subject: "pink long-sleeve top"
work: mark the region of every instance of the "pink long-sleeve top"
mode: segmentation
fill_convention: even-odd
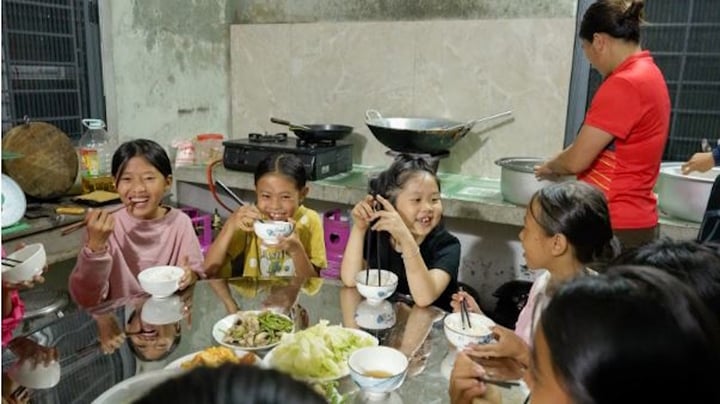
[[[74,300],[82,307],[92,307],[102,302],[136,294],[142,292],[137,276],[141,271],[150,267],[164,265],[181,265],[187,255],[189,265],[200,277],[204,277],[203,258],[199,242],[190,218],[182,211],[172,208],[161,218],[149,220],[139,219],[131,215],[125,209],[114,213],[114,229],[107,243],[107,247],[104,251],[92,252],[85,244],[78,255],[77,261],[69,280],[69,290]]]

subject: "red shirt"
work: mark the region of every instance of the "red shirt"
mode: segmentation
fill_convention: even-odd
[[[615,139],[578,178],[600,188],[605,194],[608,201],[613,229],[641,229],[655,226],[658,221],[657,203],[653,189],[659,174],[660,165],[669,130],[670,102],[667,86],[662,73],[654,62],[648,51],[641,51],[627,58],[608,76],[597,91],[587,112],[584,124],[600,129],[613,135]]]

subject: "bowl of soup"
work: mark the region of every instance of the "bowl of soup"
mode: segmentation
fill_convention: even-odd
[[[387,346],[372,346],[359,349],[353,352],[348,359],[348,365],[352,379],[361,389],[364,393],[380,397],[400,387],[404,381],[407,374],[408,365],[409,361],[405,354],[398,350]]]
[[[495,324],[491,319],[481,314],[475,313],[468,313],[470,323],[463,325],[462,317],[460,311],[446,315],[443,322],[445,335],[449,342],[459,350],[461,350],[471,344],[485,344],[493,342],[494,338],[491,329]]]

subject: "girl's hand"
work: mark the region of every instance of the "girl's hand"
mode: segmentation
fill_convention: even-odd
[[[488,390],[488,386],[479,380],[487,374],[484,368],[462,353],[458,353],[451,373],[449,387],[449,393],[452,404],[491,403],[499,403],[498,397],[492,397]]]
[[[257,220],[261,220],[263,215],[257,208],[255,205],[246,205],[238,208],[228,219],[225,226],[231,226],[235,230],[240,230],[251,233],[254,232],[253,224]]]
[[[198,278],[196,273],[190,268],[188,256],[184,256],[181,265],[184,271],[184,273],[180,280],[178,288],[180,291],[184,290],[196,282]]]
[[[111,354],[121,347],[127,337],[121,328],[114,313],[104,313],[94,316],[98,329],[98,335],[100,342],[100,347],[103,353],[107,355]]]
[[[353,220],[353,225],[364,231],[368,228],[370,223],[373,218],[374,211],[373,206],[375,200],[372,195],[367,195],[366,197],[355,205],[352,210],[351,213]]]
[[[467,307],[469,312],[471,312],[483,314],[479,306],[473,297],[466,292],[462,291],[453,294],[452,299],[450,303],[452,308],[453,308],[453,312],[459,312],[461,307],[462,301],[466,301]]]
[[[385,231],[389,233],[396,242],[396,249],[399,251],[403,251],[403,243],[415,243],[414,238],[400,215],[390,202],[381,196],[379,195],[375,198],[382,205],[383,209],[378,211],[374,212],[372,218],[378,220],[372,225],[371,229],[375,231]]]
[[[517,359],[521,363],[526,365],[526,363],[530,348],[515,332],[502,326],[497,325],[490,328],[498,342],[480,345],[472,344],[463,351],[470,356],[479,358],[496,357],[508,357]]]
[[[87,246],[94,252],[101,251],[106,248],[107,241],[112,233],[114,228],[114,220],[111,213],[103,209],[90,209],[86,216],[88,237]]]

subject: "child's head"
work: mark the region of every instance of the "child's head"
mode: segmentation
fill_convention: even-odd
[[[256,168],[254,176],[257,199],[257,208],[271,219],[285,221],[292,217],[308,193],[309,189],[307,185],[307,173],[301,160],[294,155],[280,154],[270,156],[260,162]]]
[[[288,375],[273,369],[266,369],[256,366],[226,364],[219,367],[198,367],[166,381],[153,388],[135,403],[141,404],[163,402],[189,402],[202,404],[219,403],[276,404],[292,403],[297,404],[322,404],[327,401],[315,391],[309,384],[293,379]]]
[[[424,159],[401,154],[395,160],[391,166],[376,177],[370,180],[369,186],[371,195],[380,195],[390,201],[402,218],[405,224],[414,236],[425,236],[440,223],[442,212],[440,183],[431,165]]]
[[[172,170],[170,160],[164,149],[154,141],[146,139],[138,139],[123,143],[115,152],[112,159],[112,174],[115,179],[116,187],[122,202],[126,205],[131,207],[130,211],[133,216],[145,219],[153,219],[161,216],[163,211],[160,206],[165,193],[169,190],[172,183]]]
[[[158,361],[167,357],[175,351],[179,345],[182,333],[180,322],[161,325],[156,325],[143,322],[141,319],[140,309],[131,313],[127,321],[125,328],[125,333],[127,337],[128,346],[135,356],[142,361]]]
[[[543,312],[536,331],[530,371],[533,379],[531,394],[534,402],[573,403],[703,403],[720,402],[720,394],[715,384],[720,370],[720,331],[714,318],[709,315],[694,292],[674,277],[655,268],[617,266],[609,268],[606,274],[576,278],[560,286]],[[632,379],[632,389],[617,388]]]
[[[684,240],[674,240],[667,238],[663,238],[625,252],[613,260],[613,265],[646,265],[654,267],[669,273],[676,277],[695,290],[711,312],[720,320],[720,253],[717,245],[703,245],[694,241]]]
[[[526,211],[523,228],[519,236],[523,246],[528,267],[532,269],[545,268],[553,258],[569,252],[582,264],[587,264],[604,257],[610,249],[610,243],[613,237],[608,207],[602,192],[587,184],[579,181],[553,184],[542,188],[533,195]]]

